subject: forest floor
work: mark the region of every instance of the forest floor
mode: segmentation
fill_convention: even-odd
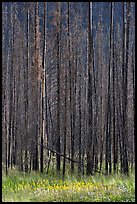
[[[67,175],[64,180],[53,175],[49,175],[37,173],[22,174],[15,170],[10,172],[8,176],[2,175],[2,202],[35,202],[135,202],[135,174],[133,171],[128,177],[120,174],[116,175],[112,175],[106,176],[97,174],[93,176],[84,176],[80,178],[75,176]]]

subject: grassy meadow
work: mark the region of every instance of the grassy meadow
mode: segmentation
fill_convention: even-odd
[[[49,174],[43,174],[32,172],[28,174],[22,173],[14,170],[9,173],[7,177],[3,174],[2,179],[2,201],[5,202],[38,202],[135,202],[135,174],[133,171],[128,177],[120,174],[116,175],[110,175],[106,176],[97,174],[93,176],[84,176],[80,177],[67,174],[65,178],[63,179],[54,174],[55,175]]]

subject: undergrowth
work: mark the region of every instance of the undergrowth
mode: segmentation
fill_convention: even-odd
[[[97,174],[93,176],[84,176],[80,177],[68,174],[62,180],[61,176],[42,173],[44,174],[33,172],[27,174],[25,173],[21,173],[18,171],[14,170],[10,172],[6,177],[3,173],[2,180],[2,202],[15,202],[19,201],[21,202],[25,201],[30,202],[57,202],[55,201],[62,202],[84,202],[88,201],[89,202],[135,202],[135,173],[133,172],[128,176],[122,175],[120,174],[116,175],[116,174],[106,176]]]

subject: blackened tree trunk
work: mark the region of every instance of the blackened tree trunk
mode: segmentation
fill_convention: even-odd
[[[128,174],[129,171],[128,166],[128,158],[127,151],[128,133],[128,126],[127,109],[127,86],[128,80],[127,82],[128,69],[128,65],[129,43],[129,34],[130,16],[130,2],[128,2],[127,5],[126,12],[126,16],[124,15],[125,13],[124,4],[123,2],[123,132],[122,136],[123,146],[123,170],[122,168],[123,173]],[[126,19],[126,23],[125,21]]]
[[[80,175],[82,171],[81,164],[82,166],[82,145],[81,141],[82,137],[81,139],[82,135],[81,126],[82,126],[81,121],[82,123],[81,118],[81,90],[82,92],[81,87],[81,71],[82,71],[80,68],[79,73],[80,71],[79,76],[79,94],[78,92],[79,96],[78,98],[79,102],[79,105],[78,103],[79,108],[78,112],[79,110],[79,131],[78,146],[79,151],[78,154],[78,174]]]
[[[28,139],[28,121],[29,123],[28,118],[28,90],[29,92],[28,87],[29,89],[28,82],[28,73],[29,73],[28,71],[30,67],[30,63],[29,62],[30,58],[29,51],[30,47],[29,49],[29,39],[30,35],[29,30],[30,30],[29,25],[30,21],[29,23],[29,14],[30,16],[29,11],[30,13],[29,8],[30,10],[29,5],[29,3],[27,3],[27,69],[24,69],[24,77],[25,87],[24,91],[25,107],[25,131],[26,129],[25,134],[26,132],[25,137],[25,147],[26,145],[25,154],[25,172],[28,172],[28,142],[29,144]]]
[[[64,115],[64,151],[63,155],[64,153],[63,164],[63,178],[65,176],[66,164],[66,157],[65,159],[66,155],[66,144],[67,130],[67,67],[66,65],[65,72],[65,95],[64,110],[65,108]]]
[[[112,78],[111,80],[112,76],[112,75],[113,57],[112,59],[113,49],[112,45],[113,41],[113,20],[114,16],[113,18],[114,12],[114,4],[112,1],[111,6],[111,12],[110,29],[110,43],[109,50],[110,48],[109,59],[109,63],[108,80],[108,95],[107,108],[107,112],[106,135],[106,159],[105,164],[106,174],[108,174],[108,169],[110,174],[112,170],[112,169],[111,158],[112,160],[111,151],[112,142],[111,135],[112,124],[111,121],[112,114],[111,105],[111,96]]]
[[[11,29],[12,31],[11,36],[12,34],[11,39],[11,60],[10,58],[11,62],[10,84],[10,110],[9,115],[10,113],[9,118],[9,130],[8,147],[8,168],[11,167],[12,169],[12,161],[13,145],[13,121],[14,107],[13,100],[14,102],[13,94],[14,90],[13,92],[14,82],[14,22],[13,24],[14,18],[14,3],[12,3],[11,10]]]
[[[36,121],[37,119],[36,126],[35,141],[34,145],[33,158],[33,170],[38,170],[39,168],[39,160],[38,145],[38,141],[40,134],[40,127],[41,117],[40,113],[41,113],[40,109],[41,91],[41,67],[40,50],[40,38],[39,27],[39,23],[38,8],[39,10],[38,2],[36,2],[35,9],[35,67],[34,67],[36,75],[35,76],[36,83],[35,88],[36,88],[35,92],[36,108],[36,113],[35,111],[36,117]]]
[[[44,162],[44,148],[43,150],[44,140],[43,142],[45,134],[46,134],[48,139],[48,132],[46,131],[47,129],[47,119],[48,121],[47,114],[47,106],[45,108],[45,103],[47,104],[47,94],[44,93],[47,91],[46,88],[46,59],[45,60],[46,56],[46,2],[44,2],[44,13],[43,30],[43,51],[42,66],[43,70],[42,75],[42,99],[41,103],[42,102],[41,106],[42,112],[41,131],[41,135],[40,136],[41,140],[40,155],[40,171],[43,172]],[[46,129],[45,131],[45,127],[46,125]]]
[[[61,5],[59,1],[58,4],[58,17],[59,15],[57,25],[58,29],[57,34],[57,47],[58,45],[57,52],[57,56],[58,60],[57,65],[57,129],[56,138],[57,140],[56,145],[56,149],[59,154],[60,152],[60,69],[61,61],[60,63],[61,57],[60,45],[61,31],[60,27],[61,21],[60,23],[61,13]],[[57,172],[59,172],[60,171],[60,167],[61,163],[60,155],[57,154],[57,163],[56,168],[57,166]]]
[[[93,171],[93,145],[92,130],[93,126],[92,121],[92,115],[93,111],[92,102],[92,95],[93,97],[92,91],[93,87],[92,86],[92,75],[93,61],[92,54],[93,50],[92,43],[92,35],[91,31],[92,21],[92,3],[89,2],[88,5],[88,105],[89,113],[88,122],[88,126],[89,130],[88,131],[87,148],[87,172],[86,170],[87,175],[92,175]]]

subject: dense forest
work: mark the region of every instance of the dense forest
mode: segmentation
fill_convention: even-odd
[[[48,174],[50,170],[64,176],[67,170],[73,174],[84,175],[92,175],[96,172],[102,174],[109,174],[121,172],[128,175],[135,165],[135,136],[134,132],[135,78],[135,2],[3,2],[2,5],[2,165],[7,175],[10,169],[17,168],[21,171],[25,172],[38,171]]]

